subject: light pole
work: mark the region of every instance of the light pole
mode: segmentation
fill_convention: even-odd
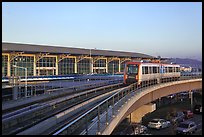
[[[193,91],[191,89],[189,92],[190,96],[188,97],[190,97],[191,109],[192,111],[193,109]]]
[[[14,65],[13,66],[13,67],[18,68],[25,69],[25,97],[27,97],[27,68],[22,67]]]

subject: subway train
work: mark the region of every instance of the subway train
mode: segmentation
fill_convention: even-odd
[[[124,73],[123,83],[126,84],[136,83],[139,85],[142,83],[148,82],[153,83],[161,83],[165,81],[171,80],[175,80],[175,81],[179,79],[181,74],[180,71],[180,65],[176,64],[166,64],[158,62],[138,62],[130,61],[125,64]]]

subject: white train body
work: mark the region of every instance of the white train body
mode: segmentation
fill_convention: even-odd
[[[136,83],[140,84],[143,82],[148,81],[160,83],[160,82],[171,79],[171,80],[174,79],[176,80],[180,78],[180,65],[174,64],[170,64],[152,63],[134,62],[127,62],[124,71],[124,83],[127,84],[136,82]]]

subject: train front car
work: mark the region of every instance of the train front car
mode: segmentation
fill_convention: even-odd
[[[140,63],[138,62],[127,62],[125,66],[124,73],[124,84],[126,84],[137,83],[138,81],[139,67]]]

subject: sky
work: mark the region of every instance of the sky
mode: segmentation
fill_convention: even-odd
[[[2,42],[6,42],[49,45],[65,47],[70,47],[107,50],[124,51],[147,54],[153,56],[185,58],[188,58],[202,60],[202,2],[58,2],[10,2],[2,2]]]

